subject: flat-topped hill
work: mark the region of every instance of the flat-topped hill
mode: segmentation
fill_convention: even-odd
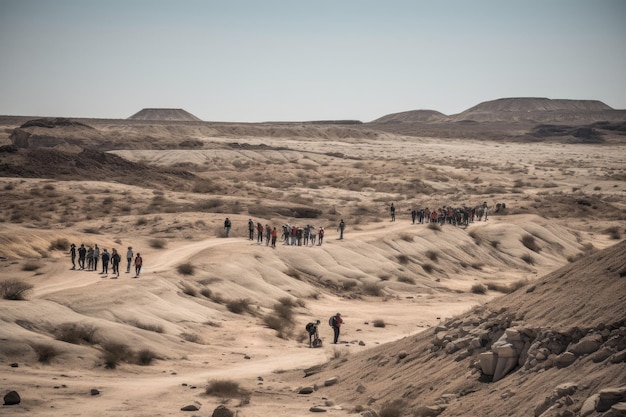
[[[201,119],[182,109],[170,108],[145,108],[128,118],[130,120],[162,121],[201,121]]]

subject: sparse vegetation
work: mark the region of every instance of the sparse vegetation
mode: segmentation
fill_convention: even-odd
[[[428,273],[432,273],[434,269],[434,266],[432,264],[428,263],[424,263],[422,266],[423,270]]]
[[[143,366],[145,366],[150,365],[156,358],[157,360],[157,355],[152,351],[149,349],[146,348],[139,350],[136,355],[136,364]]]
[[[195,272],[195,268],[192,264],[187,262],[188,263],[179,264],[177,267],[177,271],[182,275],[193,275]]]
[[[432,230],[436,232],[440,232],[442,230],[441,226],[437,223],[428,223],[428,229]]]
[[[148,324],[144,323],[134,320],[127,322],[131,325],[140,329],[157,333],[163,333],[164,329],[162,325],[158,324]]]
[[[2,294],[2,298],[6,300],[25,300],[29,294],[33,287],[34,286],[30,284],[17,279],[9,279],[0,283],[0,293]]]
[[[205,390],[205,394],[225,398],[235,398],[241,395],[239,383],[231,380],[210,380]]]
[[[49,344],[45,344],[41,343],[42,344],[32,344],[31,347],[37,355],[37,360],[41,363],[48,364],[54,358],[61,353],[53,346]]]
[[[369,283],[364,283],[362,286],[362,290],[364,294],[372,296],[380,296],[384,293],[383,292],[382,286],[375,283],[367,282]]]
[[[530,265],[534,265],[535,261],[535,259],[530,254],[526,253],[527,254],[522,255],[521,259],[525,262]]]
[[[521,240],[522,243],[525,247],[534,252],[540,252],[541,249],[536,240],[534,236],[527,234],[522,237]]]
[[[409,258],[407,255],[401,254],[396,256],[397,259],[400,264],[405,265],[409,263]]]
[[[427,258],[434,262],[437,262],[438,260],[438,252],[433,250],[427,250],[425,254]]]
[[[250,311],[250,300],[246,298],[241,298],[239,299],[233,300],[226,302],[226,306],[229,311],[236,314],[242,314],[246,313]]]
[[[162,249],[166,247],[166,241],[163,239],[153,238],[155,239],[151,239],[149,242],[150,247],[154,249]]]
[[[39,262],[31,260],[27,261],[22,265],[22,270],[25,271],[35,271],[41,268],[41,264]]]
[[[405,276],[399,276],[397,279],[398,282],[407,283],[405,284],[410,284],[414,285],[415,283],[415,279],[411,277]]]
[[[384,328],[386,325],[385,321],[382,319],[376,319],[372,321],[372,323],[373,327],[382,328]]]
[[[97,328],[91,324],[79,323],[65,323],[60,325],[59,325],[55,333],[55,338],[58,340],[73,344],[77,344],[84,343],[91,344],[95,343],[94,336]]]
[[[53,250],[68,251],[70,247],[70,241],[64,238],[60,238],[54,240],[50,243],[49,250]]]
[[[115,369],[122,362],[133,362],[133,352],[127,345],[120,343],[113,342],[109,342],[102,345],[103,353],[102,358],[107,369]]]
[[[620,227],[614,226],[606,229],[605,232],[607,234],[611,237],[611,239],[617,240],[621,239],[621,233],[619,228]]]
[[[477,294],[486,294],[487,290],[487,286],[486,288],[483,284],[478,283],[473,285],[472,284],[471,291],[472,293]]]
[[[192,286],[188,283],[183,283],[182,286],[182,292],[187,295],[194,297],[195,297],[198,295],[198,291]]]

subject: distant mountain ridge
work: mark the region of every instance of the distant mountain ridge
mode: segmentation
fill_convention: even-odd
[[[127,119],[130,120],[160,121],[202,121],[202,120],[190,113],[182,109],[170,108],[144,108]]]

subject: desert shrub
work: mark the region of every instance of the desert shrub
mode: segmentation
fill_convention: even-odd
[[[35,271],[41,268],[41,264],[35,261],[26,261],[22,266],[21,270],[22,269],[24,271]]]
[[[269,314],[263,317],[263,321],[268,328],[281,332],[285,327],[285,323],[283,319],[277,316],[272,314]]]
[[[534,236],[527,234],[528,235],[524,235],[521,239],[521,242],[524,246],[530,250],[535,252],[539,252],[541,249],[535,239]]]
[[[433,250],[427,250],[425,254],[427,258],[434,262],[437,262],[438,258],[438,252]]]
[[[293,316],[293,305],[291,302],[287,303],[279,302],[273,306],[274,312],[276,316],[284,320],[292,320]]]
[[[54,240],[50,243],[49,250],[55,250],[68,251],[70,247],[70,243],[67,239],[63,238],[59,238],[59,239]]]
[[[210,299],[214,296],[213,295],[212,291],[208,288],[203,288],[200,290],[200,294],[205,297]]]
[[[193,343],[201,343],[200,339],[198,335],[194,333],[188,333],[184,332],[180,334],[180,337],[184,340]]]
[[[188,263],[179,264],[177,267],[177,271],[182,275],[193,275],[195,271],[195,269],[193,265],[187,262]]]
[[[521,288],[527,285],[528,284],[528,280],[526,279],[521,279],[512,283],[508,286],[509,290],[509,292],[513,292],[520,288]]]
[[[427,226],[429,229],[434,231],[437,232],[442,230],[440,225],[437,223],[428,223],[428,226]]]
[[[96,331],[95,326],[88,324],[68,323],[64,323],[58,327],[55,333],[55,338],[58,340],[73,344],[87,343],[92,345],[94,342],[94,335]]]
[[[404,265],[408,264],[409,260],[409,258],[407,255],[401,254],[396,256],[397,259],[400,264]]]
[[[341,281],[341,283],[343,287],[343,289],[347,290],[351,290],[355,288],[358,284],[356,280],[348,279]]]
[[[234,381],[230,380],[210,380],[205,390],[205,394],[210,395],[227,398],[231,398],[236,397],[240,395],[240,388],[238,383]]]
[[[405,415],[406,403],[405,401],[401,399],[385,402],[378,413],[379,417],[400,417]]]
[[[383,319],[376,319],[372,321],[372,323],[373,327],[382,328],[384,328],[386,325]]]
[[[187,295],[194,297],[196,297],[198,293],[197,290],[190,285],[186,283],[184,283],[182,287],[182,292]]]
[[[164,331],[163,326],[159,324],[148,324],[144,323],[134,320],[133,320],[129,322],[129,324],[140,329],[157,333],[163,333]]]
[[[128,362],[132,362],[133,357],[133,353],[131,349],[127,345],[120,343],[113,342],[109,342],[102,345],[103,353],[102,358],[104,362],[106,369],[114,369],[123,361]]]
[[[290,268],[284,273],[287,275],[298,280],[301,280],[301,275],[299,271],[292,267],[288,267]]]
[[[534,265],[535,261],[533,257],[529,254],[524,254],[521,258],[522,260],[528,264],[533,265]]]
[[[6,300],[25,300],[28,295],[34,286],[30,284],[17,279],[10,279],[3,281],[0,285],[0,293],[2,294],[2,298]]]
[[[401,239],[407,242],[413,242],[414,240],[414,236],[405,233],[400,236]]]
[[[400,282],[410,284],[415,284],[415,280],[411,277],[405,276],[401,276],[397,278],[397,281]]]
[[[611,237],[611,239],[617,240],[621,239],[621,234],[620,230],[617,226],[613,226],[606,229],[605,232],[606,233]]]
[[[149,242],[150,247],[154,249],[161,249],[165,248],[166,244],[166,241],[163,239],[153,238],[155,239],[151,239]]]
[[[482,242],[482,240],[478,234],[473,230],[472,229],[469,233],[469,235],[474,241],[476,245],[480,245]]]
[[[491,246],[495,249],[497,249],[500,244],[500,241],[498,240],[492,240],[490,243]]]
[[[137,352],[136,357],[136,364],[144,366],[150,365],[157,356],[154,352],[149,349],[145,348]]]
[[[49,363],[52,359],[60,354],[60,353],[56,348],[51,345],[47,344],[32,344],[31,346],[37,355],[37,360],[41,363],[45,363],[45,364]]]
[[[482,270],[483,264],[479,262],[476,262],[471,264],[471,267],[477,270]]]
[[[236,314],[242,314],[250,310],[250,300],[246,298],[239,298],[241,299],[231,300],[226,303],[226,306],[229,311]]]
[[[486,286],[487,286],[487,289],[491,291],[495,291],[503,293],[511,293],[510,288],[508,285],[497,283],[492,282],[488,282]]]
[[[372,296],[381,296],[383,293],[382,287],[376,283],[368,282],[370,283],[364,283],[362,287],[362,290],[364,294]]]
[[[83,232],[87,234],[100,234],[100,231],[98,229],[91,227],[89,228],[87,228],[83,229]]]
[[[433,272],[434,268],[432,264],[428,263],[424,263],[422,266],[423,270],[429,274]]]
[[[148,224],[148,220],[144,217],[141,217],[137,219],[135,223],[135,226],[144,226]]]
[[[479,284],[474,284],[471,288],[471,292],[475,294],[485,294],[487,291],[487,287],[486,287],[482,284],[477,283]]]

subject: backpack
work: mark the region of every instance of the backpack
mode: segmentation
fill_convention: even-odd
[[[314,333],[314,323],[309,322],[305,327],[306,331],[310,334]]]
[[[331,316],[329,319],[329,326],[334,327],[336,327],[336,316]]]

